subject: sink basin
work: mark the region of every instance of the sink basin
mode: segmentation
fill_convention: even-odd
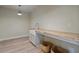
[[[33,35],[36,35],[36,31],[34,30],[29,30],[29,33]]]

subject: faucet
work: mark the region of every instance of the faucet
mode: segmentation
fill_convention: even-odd
[[[37,23],[36,22],[35,27],[36,30],[39,29],[39,23]]]

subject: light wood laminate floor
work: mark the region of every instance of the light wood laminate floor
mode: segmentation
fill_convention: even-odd
[[[29,38],[25,37],[20,38],[14,39],[2,41],[0,43],[0,53],[42,53],[42,51],[38,48],[33,45],[29,40]]]

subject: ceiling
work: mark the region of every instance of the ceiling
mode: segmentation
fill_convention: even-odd
[[[38,6],[36,5],[21,5],[20,10],[26,12],[31,12]],[[9,8],[9,9],[18,10],[19,9],[18,5],[1,5],[0,7]]]

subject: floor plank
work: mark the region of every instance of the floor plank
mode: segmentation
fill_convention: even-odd
[[[42,51],[38,48],[33,45],[29,40],[29,38],[25,37],[20,38],[14,39],[2,41],[0,43],[0,53],[42,53]]]

